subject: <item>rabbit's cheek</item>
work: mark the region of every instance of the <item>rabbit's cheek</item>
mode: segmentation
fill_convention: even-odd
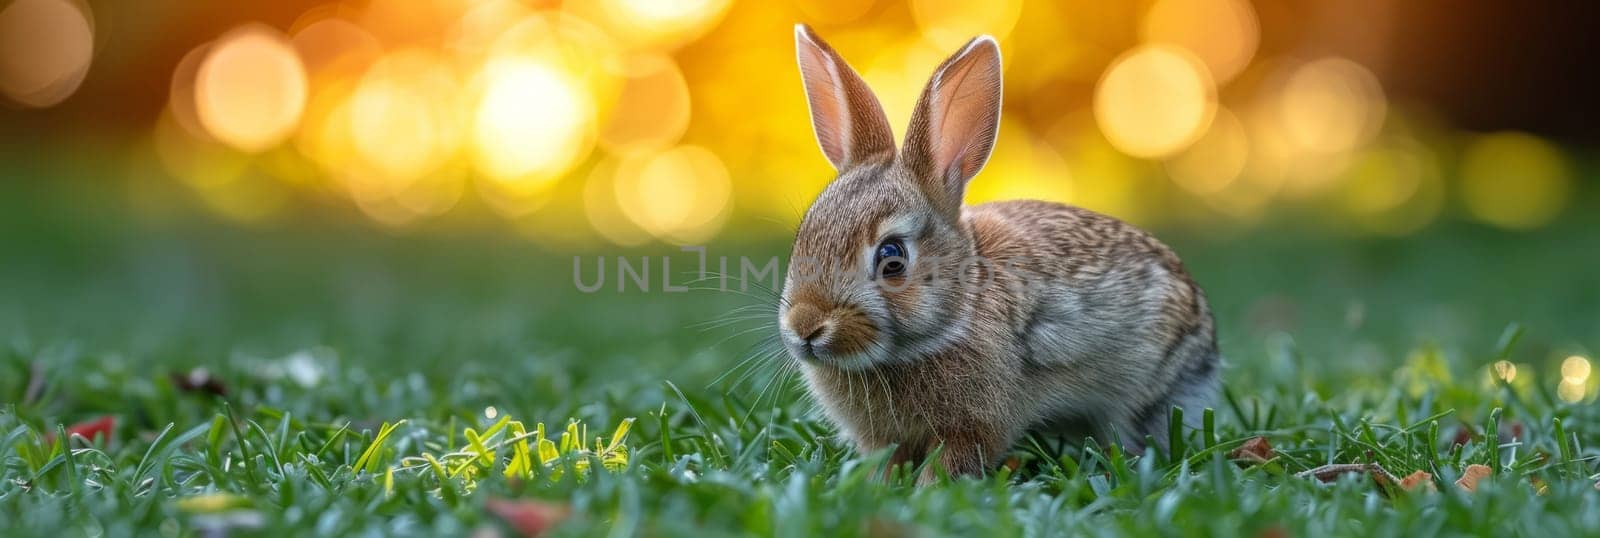
[[[878,331],[865,314],[855,311],[851,311],[847,313],[842,313],[834,318],[831,341],[827,343],[827,352],[839,358],[847,358],[856,356],[867,351],[877,337]]]

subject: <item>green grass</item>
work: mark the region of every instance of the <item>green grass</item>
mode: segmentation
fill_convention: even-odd
[[[0,527],[5,535],[199,534],[222,527],[234,535],[464,535],[486,527],[511,531],[485,504],[491,499],[539,499],[571,508],[554,533],[565,535],[1290,535],[1600,535],[1600,411],[1594,403],[1564,404],[1554,394],[1561,358],[1600,349],[1600,257],[1593,216],[1575,215],[1537,234],[1511,234],[1450,222],[1408,239],[1351,238],[1314,223],[1284,221],[1263,231],[1217,236],[1165,231],[1206,288],[1219,314],[1229,396],[1214,409],[1214,430],[1188,432],[1178,456],[1026,443],[1015,450],[1018,468],[917,489],[904,474],[880,480],[882,454],[854,455],[812,411],[803,393],[770,364],[712,383],[746,356],[761,332],[759,319],[706,329],[699,326],[765,300],[759,293],[578,293],[571,282],[571,255],[550,253],[496,234],[448,232],[392,236],[327,216],[265,230],[235,228],[180,213],[136,216],[108,195],[65,197],[12,188],[0,201],[0,490]],[[515,451],[503,448],[472,484],[412,458],[443,455],[468,444],[463,430],[491,427],[490,406],[527,424],[544,422],[553,433],[578,418],[595,438],[633,417],[625,469],[581,472],[570,456],[517,481],[499,475]],[[1391,492],[1358,475],[1325,484],[1293,474],[1324,464],[1369,462],[1402,476],[1418,469],[1433,474],[1438,494]],[[119,422],[109,439],[60,447],[44,440],[65,426],[107,415]],[[1236,465],[1226,453],[1256,435],[1269,439],[1277,457],[1262,465]],[[201,367],[226,386],[226,396],[179,389],[172,375]],[[712,254],[781,255],[781,241],[752,239],[713,245]],[[1473,494],[1451,484],[1467,464],[1490,464],[1496,476]],[[1486,382],[1486,365],[1501,358],[1519,364],[1517,383]],[[687,267],[692,255],[676,254],[674,268]],[[380,444],[379,431],[404,419]],[[1531,477],[1549,487],[1537,495]]]

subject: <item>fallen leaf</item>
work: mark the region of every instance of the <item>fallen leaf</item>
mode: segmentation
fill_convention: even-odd
[[[186,373],[174,372],[169,375],[174,386],[184,392],[197,392],[220,396],[226,396],[228,392],[227,386],[204,367],[197,367]]]
[[[1021,463],[1020,458],[1013,456],[1006,459],[1003,464],[1004,467],[1014,472],[1020,467]]]
[[[1400,480],[1380,465],[1376,463],[1364,463],[1362,464],[1329,464],[1297,473],[1295,476],[1299,478],[1313,478],[1324,483],[1332,483],[1345,474],[1366,474],[1377,484],[1386,491],[1393,486],[1401,484]]]
[[[1464,490],[1470,492],[1475,492],[1479,481],[1492,475],[1492,469],[1487,466],[1479,464],[1473,464],[1466,467],[1461,476],[1455,483],[1459,487]]]
[[[486,501],[486,508],[501,518],[522,536],[531,538],[539,536],[558,524],[570,514],[570,508],[566,505],[533,500],[497,499],[491,498]]]
[[[1407,491],[1417,491],[1419,488],[1431,492],[1436,491],[1436,487],[1432,479],[1431,474],[1421,470],[1417,470],[1404,478],[1400,480],[1400,487]]]
[[[1230,459],[1252,463],[1262,463],[1271,460],[1275,455],[1270,444],[1265,437],[1257,436],[1247,441],[1229,453]]]
[[[93,441],[96,436],[101,436],[109,442],[116,424],[116,418],[110,414],[95,419],[78,423],[66,428],[66,432],[69,438],[77,436]],[[55,442],[55,434],[46,432],[45,441],[49,443]]]

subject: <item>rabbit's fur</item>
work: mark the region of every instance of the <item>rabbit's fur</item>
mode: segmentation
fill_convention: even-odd
[[[821,407],[863,454],[896,445],[891,462],[919,461],[937,450],[939,465],[953,475],[980,475],[1025,433],[1090,434],[1139,449],[1148,435],[1165,446],[1169,408],[1184,407],[1186,418],[1197,419],[1216,396],[1219,360],[1212,315],[1204,296],[1174,253],[1148,233],[1108,216],[1057,203],[1025,200],[963,206],[964,186],[986,163],[998,129],[1001,88],[999,48],[991,37],[976,38],[939,67],[917,105],[902,149],[897,154],[886,118],[872,93],[836,52],[802,24],[796,28],[797,53],[819,144],[839,174],[807,211],[798,231],[779,309],[781,336]],[[886,240],[904,244],[905,274],[890,277],[873,256]],[[930,465],[921,480],[935,476]]]

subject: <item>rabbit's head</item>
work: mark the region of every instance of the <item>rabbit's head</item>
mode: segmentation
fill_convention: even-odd
[[[835,51],[804,25],[796,26],[797,55],[815,134],[824,154],[838,174],[807,210],[797,232],[779,310],[781,339],[794,357],[809,363],[852,370],[891,360],[902,350],[932,351],[960,336],[968,324],[962,283],[974,256],[973,238],[960,219],[965,185],[987,162],[998,131],[1001,97],[1000,51],[994,39],[984,36],[972,40],[937,68],[915,108],[902,149],[897,153],[890,127],[878,101],[857,73]]]

